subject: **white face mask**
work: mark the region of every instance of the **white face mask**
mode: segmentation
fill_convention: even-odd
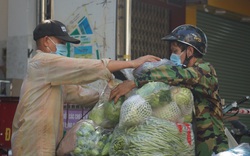
[[[62,44],[57,44],[50,38],[49,38],[56,47],[56,52],[53,52],[58,55],[65,56],[67,57],[68,52],[67,49],[66,45]],[[47,47],[48,48],[50,49],[51,48]]]

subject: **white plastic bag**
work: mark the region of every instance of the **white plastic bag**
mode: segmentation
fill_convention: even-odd
[[[144,74],[146,73],[151,69],[164,65],[168,65],[175,66],[175,64],[171,61],[167,59],[161,59],[160,61],[154,62],[146,62],[142,64],[142,65],[137,68],[133,70],[133,75],[135,78],[139,78],[140,77]]]
[[[229,148],[233,148],[237,146],[238,146],[238,144],[230,132],[226,127],[225,129],[225,133],[228,139],[228,142]]]
[[[221,152],[217,154],[213,154],[212,156],[250,156],[250,147],[249,143],[242,143],[237,146],[228,150],[228,151]]]

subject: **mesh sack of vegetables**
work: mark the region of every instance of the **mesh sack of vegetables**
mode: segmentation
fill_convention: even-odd
[[[174,122],[186,122],[188,123],[192,121],[192,111],[194,107],[193,106],[194,104],[192,92],[187,88],[182,87],[178,87],[172,86],[170,89],[170,94],[172,101],[170,102],[166,102],[162,103],[159,107],[155,108],[152,107],[152,116],[167,120]]]
[[[194,135],[192,129],[192,125],[188,123],[176,123],[161,119],[153,117],[148,117],[146,121],[138,125],[128,128],[124,128],[116,127],[114,131],[109,152],[109,156],[157,156],[184,156],[182,155],[189,156],[194,156]]]
[[[193,95],[190,89],[183,87],[172,86],[170,90],[171,92],[171,97],[172,99],[178,106],[179,107],[183,117],[184,117],[184,122],[191,122],[192,120],[192,111],[194,111],[194,102]]]
[[[91,156],[108,155],[110,143],[109,135],[111,134],[111,131],[103,129],[103,128],[96,126],[95,125],[92,120],[81,120],[78,122],[68,131],[67,132],[65,136],[61,142],[58,148],[57,153],[58,156],[64,156],[68,155],[75,156]]]
[[[150,116],[152,112],[152,108],[151,107],[146,100],[139,95],[133,95],[124,101],[124,102],[121,107],[120,113],[119,126],[122,127],[128,127],[136,125],[144,121],[145,121],[146,118]]]
[[[171,102],[167,102],[163,104],[162,105],[161,107],[153,108],[152,111],[152,116],[156,117],[170,121],[175,122],[183,122],[184,120],[184,118],[180,109],[176,103],[177,102],[172,101]]]
[[[146,73],[151,69],[164,65],[170,65],[174,66],[175,64],[171,61],[167,59],[161,59],[160,61],[154,62],[146,62],[137,68],[133,70],[133,74],[134,78],[139,78],[144,74]]]
[[[137,91],[136,89],[136,94],[140,95],[142,97],[150,104],[152,108],[155,108],[160,106],[164,104],[164,103],[168,103],[172,101],[171,97],[170,86],[162,82],[148,82],[148,83],[144,85],[140,88]]]

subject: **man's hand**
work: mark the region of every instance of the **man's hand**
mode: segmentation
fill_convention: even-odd
[[[162,60],[161,59],[161,58],[151,55],[145,55],[147,56],[143,56],[138,58],[134,60],[131,60],[131,62],[133,66],[133,68],[136,68],[143,64],[143,63],[148,62],[154,62]]]
[[[131,91],[131,90],[137,86],[135,85],[134,81],[130,80],[127,80],[125,81],[122,83],[121,83],[111,91],[109,100],[110,100],[114,99],[114,103],[116,103],[121,96],[125,95]]]

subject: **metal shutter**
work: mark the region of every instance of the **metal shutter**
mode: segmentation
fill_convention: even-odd
[[[208,39],[208,54],[203,58],[212,64],[216,69],[219,81],[221,98],[225,99],[225,103],[228,104],[234,101],[241,99],[242,96],[250,95],[250,25],[242,23],[221,17],[210,14],[200,11],[198,11],[197,16],[197,26],[201,28],[206,34]],[[250,115],[237,115],[241,118],[239,119],[250,128],[250,120],[248,120]],[[240,107],[250,108],[250,100],[244,104]],[[250,139],[246,137],[243,137],[241,142],[249,142]]]
[[[168,54],[167,55],[168,44],[160,39],[167,34],[165,33],[170,31],[169,30],[169,13],[167,9],[167,3],[164,1],[159,0],[155,1],[143,1],[133,0],[132,3],[132,10],[131,33],[131,52],[132,57],[130,58],[134,59],[147,54],[154,55],[163,58],[167,58]]]
[[[130,7],[127,1],[122,0],[118,0],[117,23],[117,58],[122,60],[127,59],[135,59],[141,56],[148,55],[148,54],[157,56],[163,58],[167,58],[169,54],[167,51],[168,49],[168,43],[161,40],[161,38],[165,36],[169,31],[170,26],[168,5],[166,0],[132,0],[131,7],[131,21],[130,25],[128,24],[131,28],[131,32],[126,32],[126,11],[126,7]],[[126,48],[126,42],[131,42],[131,54],[125,54]],[[131,36],[131,41],[126,40],[126,35],[129,35],[129,39]]]

